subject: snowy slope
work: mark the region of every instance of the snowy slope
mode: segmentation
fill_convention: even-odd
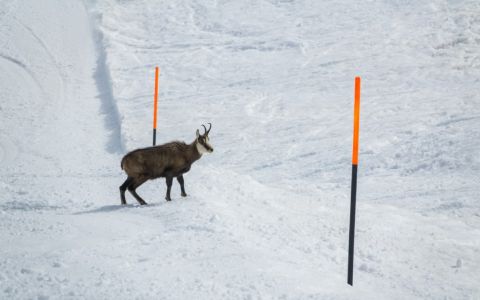
[[[480,99],[478,92],[480,69],[480,4],[475,1],[370,1],[363,3],[352,1],[51,1],[2,1],[0,8],[0,116],[0,175],[1,197],[0,298],[105,299],[471,299],[480,298],[480,203],[480,133]],[[148,182],[137,191],[151,204],[140,208],[128,194],[129,207],[121,207],[117,188],[125,178],[118,165],[125,151],[150,145],[153,74],[154,66],[161,66],[158,141],[181,139],[190,142],[201,123],[211,122],[214,153],[199,160],[185,177],[188,197],[183,199],[175,182],[170,203],[164,202],[164,181]],[[353,77],[363,76],[356,251],[354,287],[346,285],[346,258],[349,199]]]

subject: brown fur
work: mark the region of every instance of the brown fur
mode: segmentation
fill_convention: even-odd
[[[184,183],[183,174],[189,171],[192,164],[201,157],[196,145],[199,144],[210,152],[214,150],[208,144],[208,130],[200,136],[197,129],[197,137],[195,141],[190,144],[178,141],[174,141],[163,145],[134,150],[125,155],[121,162],[121,168],[125,171],[128,176],[127,180],[120,186],[121,203],[126,205],[125,194],[127,188],[140,204],[147,204],[135,191],[138,187],[148,180],[164,177],[166,178],[167,187],[166,200],[171,201],[170,194],[173,178],[176,177],[181,187],[181,196],[187,196],[184,187]]]
[[[199,159],[201,156],[196,147],[196,142],[188,145],[183,142],[175,141],[163,145],[134,150],[123,157],[121,164],[122,169],[126,172],[129,177],[137,177],[141,176],[149,179],[153,179],[161,177],[176,177],[186,172],[190,169],[192,163]]]

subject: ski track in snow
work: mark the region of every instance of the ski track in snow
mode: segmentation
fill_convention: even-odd
[[[480,74],[480,5],[474,1],[417,3],[410,1],[383,2],[323,1],[154,1],[118,2],[113,0],[60,2],[51,0],[39,2],[16,1],[0,7],[0,77],[0,126],[0,186],[3,192],[0,201],[0,298],[13,299],[479,299],[480,216],[479,195],[480,148],[478,79]],[[164,202],[164,181],[148,182],[138,190],[150,205],[141,208],[127,192],[128,206],[119,206],[118,187],[125,178],[118,166],[123,152],[151,144],[151,115],[154,68],[161,66],[158,141],[180,139],[190,142],[201,123],[213,122],[211,135],[215,152],[196,162],[186,177],[187,198],[181,198],[177,183],[172,190],[173,202]],[[353,78],[362,75],[362,110],[354,287],[346,286],[346,282]]]
[[[41,94],[45,94],[45,92],[43,89],[41,84],[38,79],[35,75],[25,64],[18,60],[14,58],[10,57],[6,55],[0,54],[0,58],[1,58],[13,64],[19,68],[28,75],[33,82],[34,82]]]

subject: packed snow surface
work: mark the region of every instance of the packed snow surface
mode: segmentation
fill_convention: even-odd
[[[480,2],[433,0],[336,1],[296,0],[222,1],[0,0],[0,299],[480,299]],[[196,162],[185,178],[188,197],[181,198],[178,184],[174,182],[171,202],[165,202],[165,180],[149,181],[137,190],[150,205],[141,207],[127,192],[128,206],[121,206],[118,187],[126,179],[119,162],[127,151],[151,145],[154,66],[160,66],[159,120],[157,141],[162,143],[177,139],[192,142],[200,125],[212,122],[211,141],[215,151]],[[353,77],[362,77],[362,92],[354,287],[346,285],[346,277],[352,141]]]

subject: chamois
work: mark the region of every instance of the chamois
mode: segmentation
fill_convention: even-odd
[[[181,187],[181,196],[186,197],[183,174],[189,171],[193,162],[199,159],[205,153],[210,153],[214,151],[210,144],[208,135],[211,129],[211,124],[209,123],[208,131],[204,124],[204,134],[200,134],[198,128],[196,131],[196,139],[190,144],[178,141],[170,142],[162,145],[139,149],[130,152],[124,156],[121,162],[121,167],[126,173],[128,177],[120,187],[121,204],[126,205],[125,194],[127,188],[130,192],[141,205],[147,204],[136,192],[137,188],[148,180],[162,177],[166,177],[167,190],[165,200],[171,201],[170,193],[173,180],[175,176]]]

